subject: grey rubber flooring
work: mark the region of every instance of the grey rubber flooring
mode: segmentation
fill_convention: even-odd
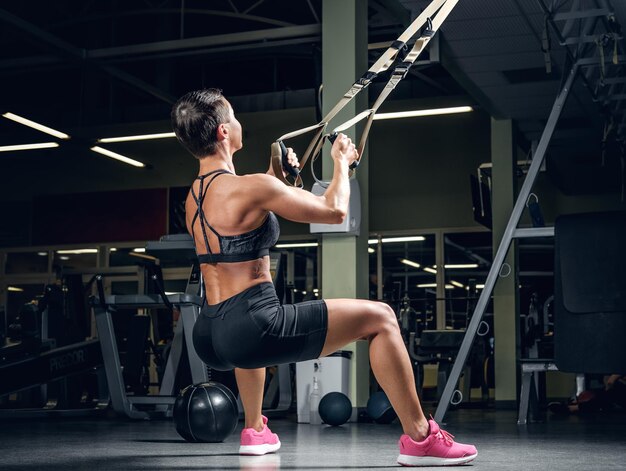
[[[351,424],[338,427],[299,425],[288,419],[273,419],[269,425],[281,437],[282,447],[278,454],[261,457],[239,457],[237,453],[240,425],[237,431],[222,444],[194,444],[184,442],[177,434],[172,422],[164,420],[152,421],[131,421],[120,419],[42,419],[0,421],[0,470],[194,470],[271,470],[396,469],[397,441],[401,432],[399,425]],[[534,423],[524,427],[517,427],[515,412],[509,411],[458,410],[448,413],[446,429],[455,435],[458,441],[472,443],[478,447],[479,457],[465,469],[486,470],[626,470],[626,414],[560,418],[550,417],[543,423]]]

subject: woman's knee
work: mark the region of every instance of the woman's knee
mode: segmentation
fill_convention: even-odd
[[[371,306],[372,310],[371,322],[373,329],[372,334],[376,334],[392,332],[399,329],[399,327],[395,313],[389,305],[385,303],[373,301]]]

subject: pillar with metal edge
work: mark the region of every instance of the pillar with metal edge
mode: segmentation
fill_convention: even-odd
[[[517,338],[517,321],[519,314],[517,259],[517,240],[512,240],[493,292],[495,352],[495,397],[497,406],[508,407],[515,407],[517,391],[517,379],[516,350],[518,345]],[[501,120],[491,119],[492,190],[492,203],[493,225],[492,233],[494,254],[502,238],[515,202],[516,190],[516,150],[512,120]]]
[[[328,113],[355,81],[368,68],[367,53],[367,3],[359,0],[324,0],[322,6],[322,78],[323,86],[322,115]],[[369,229],[368,214],[368,157],[364,154],[354,177],[358,180],[361,196],[361,215],[360,236],[322,235],[322,294],[324,298],[368,298],[369,257],[367,247]],[[369,396],[369,358],[367,341],[358,341],[344,348],[354,352],[350,368],[350,397],[353,407],[365,407]],[[329,125],[329,129],[351,118],[367,107],[367,91],[363,91],[348,104]],[[333,164],[330,154],[330,147],[327,143],[322,156],[322,178],[327,181],[332,178]],[[344,132],[357,144],[360,136],[357,129],[352,128]]]

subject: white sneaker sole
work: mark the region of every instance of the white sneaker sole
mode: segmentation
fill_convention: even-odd
[[[451,466],[464,464],[474,460],[477,456],[477,452],[476,454],[459,458],[442,458],[426,456],[422,457],[399,454],[397,461],[400,465],[405,466],[421,467],[430,466]]]
[[[268,453],[272,453],[278,451],[281,446],[280,440],[277,444],[269,444],[240,446],[239,453],[241,455],[252,455],[257,456],[264,455]]]

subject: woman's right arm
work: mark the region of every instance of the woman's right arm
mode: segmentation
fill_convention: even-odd
[[[256,204],[285,218],[296,222],[336,224],[343,222],[348,210],[350,193],[349,174],[349,165],[356,160],[358,154],[352,141],[345,135],[339,134],[331,150],[334,166],[333,177],[323,196],[316,196],[309,192],[298,188],[286,186],[276,178],[262,174],[258,174],[250,177],[258,180],[252,184],[261,191],[255,193]]]

